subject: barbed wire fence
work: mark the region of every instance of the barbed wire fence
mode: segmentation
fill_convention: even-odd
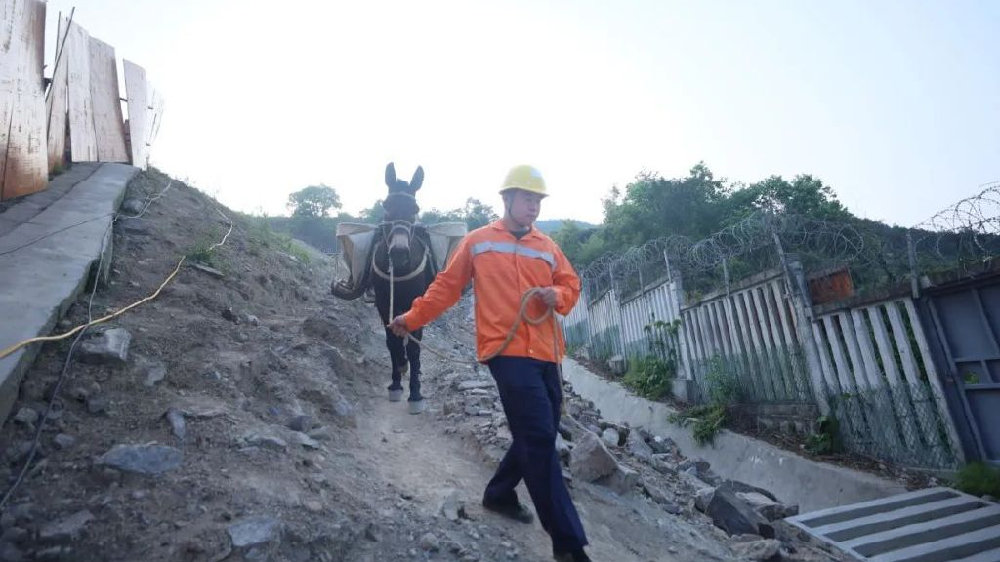
[[[588,311],[567,319],[567,341],[572,345],[588,345],[592,359],[635,357],[671,347],[687,366],[683,376],[694,383],[688,398],[695,402],[703,400],[722,377],[738,389],[739,399],[747,403],[825,403],[843,422],[840,431],[846,447],[862,454],[912,465],[949,467],[955,464],[957,446],[952,423],[928,368],[931,361],[915,338],[919,322],[912,304],[924,289],[935,284],[1000,270],[1000,183],[994,183],[912,227],[896,227],[861,219],[838,221],[813,219],[789,214],[755,213],[708,237],[695,241],[682,236],[661,237],[621,252],[606,254],[581,270]],[[680,337],[668,342],[646,341],[664,332],[650,327],[661,321],[677,322]],[[889,377],[889,371],[906,372],[905,381]],[[795,309],[802,302],[806,312]]]
[[[698,241],[675,235],[654,239],[625,251],[604,254],[580,272],[592,299],[614,287],[620,298],[627,298],[646,285],[667,279],[682,279],[688,301],[697,301],[698,297],[725,289],[733,282],[782,265],[782,256],[797,259],[820,294],[831,274],[849,268],[852,286],[835,296],[857,296],[894,290],[930,274],[952,271],[958,274],[976,273],[991,266],[991,261],[1000,254],[1000,182],[985,185],[979,194],[965,199],[910,228],[894,227],[867,220],[827,221],[786,214],[755,213],[729,227]]]

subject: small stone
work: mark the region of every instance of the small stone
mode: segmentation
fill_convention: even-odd
[[[179,468],[183,461],[183,453],[179,450],[172,447],[154,444],[136,445],[128,445],[118,444],[99,458],[98,462],[127,472],[149,475],[158,475]]]
[[[151,362],[142,367],[141,372],[144,378],[144,385],[147,387],[153,387],[158,383],[164,380],[167,374],[167,370],[165,365],[159,362]]]
[[[24,425],[32,426],[39,420],[39,413],[34,409],[27,407],[21,407],[18,411],[14,418],[15,421]]]
[[[655,454],[672,454],[677,448],[676,444],[672,439],[659,436],[654,436],[647,443]]]
[[[131,341],[131,334],[123,328],[111,328],[84,341],[80,346],[80,360],[87,364],[121,366],[127,362],[129,348]]]
[[[272,435],[263,434],[256,432],[250,432],[243,436],[241,440],[245,445],[264,448],[276,451],[283,452],[287,450],[287,442],[280,438]]]
[[[53,546],[48,548],[42,549],[34,553],[33,561],[42,562],[60,562],[68,559],[69,555],[73,550],[67,546]]]
[[[449,490],[445,495],[439,511],[444,517],[450,521],[457,521],[461,518],[467,518],[467,515],[464,502],[461,499],[459,492],[456,490]]]
[[[141,199],[130,198],[124,200],[121,205],[120,211],[134,216],[142,213],[145,207],[145,205]]]
[[[321,448],[320,443],[304,433],[296,431],[291,433],[291,441],[307,449],[311,449],[316,450]]]
[[[0,543],[10,542],[11,543],[20,543],[29,537],[29,532],[23,528],[15,526],[6,528],[0,537]]]
[[[75,444],[77,440],[72,436],[64,433],[60,433],[53,437],[53,442],[54,446],[58,449],[63,450],[67,449],[71,447]]]
[[[433,533],[427,531],[420,539],[420,544],[421,548],[427,551],[439,551],[440,543],[438,537]]]
[[[246,317],[246,319],[247,323],[255,327],[260,325],[260,321],[258,317],[254,315],[250,314],[249,313]]]
[[[371,542],[378,542],[382,539],[375,524],[376,523],[369,523],[366,527],[364,533],[365,539]]]
[[[330,428],[325,426],[321,426],[313,429],[307,432],[307,434],[309,437],[318,441],[331,441],[334,436]]]
[[[224,273],[214,268],[208,266],[201,263],[195,262],[190,262],[189,265],[193,268],[209,275],[218,279],[221,279],[225,277]]]
[[[457,390],[462,391],[477,389],[488,389],[494,387],[494,382],[487,380],[469,380],[460,382],[457,385]]]
[[[281,530],[280,520],[267,516],[257,516],[244,519],[229,526],[228,531],[233,547],[241,548],[270,543],[278,540]]]
[[[86,403],[87,409],[89,413],[96,415],[107,412],[109,401],[105,396],[93,396],[93,395],[87,398]]]
[[[306,500],[303,504],[306,509],[313,513],[317,513],[322,512],[323,508],[322,504],[318,501],[314,500]]]
[[[14,544],[10,542],[0,542],[0,562],[23,562],[25,559],[23,554],[19,548]]]
[[[186,435],[186,423],[183,412],[175,408],[171,408],[166,412],[165,416],[172,429],[172,433],[180,440],[184,440]]]
[[[331,408],[335,418],[342,424],[349,427],[357,427],[357,421],[354,406],[340,393],[336,391],[330,402]]]
[[[293,431],[302,432],[307,432],[314,427],[313,417],[306,415],[295,415],[286,422],[286,426]]]
[[[601,437],[607,446],[616,447],[618,446],[620,436],[617,430],[608,426],[601,434]]]
[[[771,539],[751,542],[745,542],[737,543],[732,546],[734,553],[741,559],[747,559],[755,561],[764,561],[769,560],[778,554],[781,544],[779,541]]]
[[[82,510],[71,515],[64,519],[44,525],[39,530],[39,539],[46,543],[58,543],[63,544],[68,543],[79,537],[87,523],[95,518],[88,510]]]

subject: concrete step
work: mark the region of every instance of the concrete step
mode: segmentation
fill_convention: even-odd
[[[881,499],[801,514],[786,521],[860,559],[885,562],[941,562],[967,559],[1000,562],[995,550],[1000,549],[1000,506],[948,488],[932,488]]]

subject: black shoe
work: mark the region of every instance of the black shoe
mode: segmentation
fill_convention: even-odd
[[[553,557],[558,562],[593,562],[582,548],[571,551],[561,552],[553,551]]]
[[[508,504],[488,501],[484,499],[482,504],[485,509],[492,511],[504,516],[526,524],[533,523],[534,517],[530,510],[522,504],[518,502],[512,504]]]

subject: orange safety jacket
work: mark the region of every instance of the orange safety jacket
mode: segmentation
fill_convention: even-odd
[[[577,302],[581,290],[580,279],[563,253],[553,240],[533,227],[518,240],[499,220],[469,233],[460,243],[448,264],[422,296],[413,301],[411,308],[404,316],[407,330],[415,331],[434,319],[459,300],[462,290],[470,280],[474,281],[477,352],[480,361],[497,351],[503,343],[518,317],[522,295],[533,287],[553,287],[557,294],[556,312],[566,316]],[[523,321],[502,356],[524,357],[559,363],[564,353],[562,334],[555,333],[554,322],[547,320],[536,326]],[[547,308],[540,298],[531,298],[525,313],[532,318],[540,317]]]

